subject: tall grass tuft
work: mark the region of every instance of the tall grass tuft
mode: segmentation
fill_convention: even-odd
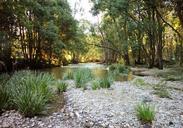
[[[56,84],[57,89],[58,93],[66,92],[68,85],[68,84],[62,81],[57,81]]]
[[[9,96],[5,88],[1,85],[0,86],[0,113],[4,110],[2,109],[6,109],[8,106]]]
[[[143,80],[145,79],[140,78],[136,78],[133,80],[133,84],[135,84],[136,86],[145,87],[143,86],[147,86],[150,85]]]
[[[136,110],[136,114],[139,120],[143,123],[152,123],[152,121],[153,121],[155,117],[155,113],[154,108],[147,104],[143,103],[138,105],[137,104]]]
[[[111,64],[113,65],[109,66],[109,76],[113,78],[114,80],[118,80],[120,77],[124,77],[124,76],[128,77],[128,73],[130,72],[130,68],[121,64]]]
[[[96,80],[92,81],[92,90],[96,90],[101,88],[100,85],[100,81],[99,80]]]
[[[67,71],[69,72],[64,73],[63,78],[65,80],[70,80],[74,79],[74,73],[71,71]]]
[[[114,72],[116,72],[120,74],[128,74],[130,70],[129,67],[126,66],[121,64],[111,64],[113,65],[109,66],[109,71]]]
[[[10,95],[11,105],[16,109],[22,113],[26,116],[30,117],[41,113],[44,109],[46,105],[50,100],[51,102],[52,95],[53,97],[51,90],[50,92],[49,83],[50,85],[53,80],[53,78],[51,75],[42,73],[35,73],[28,71],[19,71],[21,72],[16,72],[7,83],[8,92]]]
[[[80,87],[86,88],[86,83],[92,80],[93,76],[91,72],[91,70],[87,69],[80,69],[76,70],[76,72],[74,74],[74,79],[76,83],[76,88],[82,88]]]
[[[154,93],[155,94],[159,96],[161,98],[171,98],[171,96],[168,90],[165,85],[167,83],[165,82],[159,82],[159,83],[154,85],[153,89],[155,90]]]
[[[112,79],[109,77],[105,77],[99,80],[100,86],[102,88],[110,88],[112,83]]]
[[[7,90],[6,83],[10,77],[8,74],[1,74],[0,77],[0,113],[4,110],[2,109],[7,109],[9,100],[9,93],[8,95]]]

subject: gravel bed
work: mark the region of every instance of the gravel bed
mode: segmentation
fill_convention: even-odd
[[[66,93],[64,94],[65,96],[66,103],[63,109],[49,116],[42,117],[26,118],[22,116],[18,112],[14,111],[8,111],[4,113],[0,116],[0,128],[148,128],[148,125],[141,125],[137,118],[135,113],[135,109],[136,105],[142,102],[145,102],[155,107],[156,115],[155,119],[152,124],[152,128],[183,128],[183,92],[179,90],[169,89],[171,95],[171,99],[165,98],[159,98],[157,95],[153,94],[153,88],[140,88],[132,84],[134,83],[129,81],[125,82],[114,82],[110,89],[90,90],[86,90],[78,89],[74,88],[74,81],[66,81],[71,85]],[[148,76],[146,77],[142,77],[145,81],[152,84],[157,84],[160,80],[157,78]],[[179,86],[183,83],[179,85],[173,82],[167,82],[167,86],[171,86],[168,84],[172,84]]]
[[[92,90],[86,90],[84,91],[80,89],[70,89],[67,93],[67,105],[70,106],[70,111],[74,113],[81,122],[89,127],[94,127],[92,126],[100,127],[133,128],[137,128],[144,127],[139,122],[135,114],[135,106],[142,102],[146,102],[151,105],[155,107],[156,115],[155,120],[152,125],[152,127],[159,128],[183,128],[183,92],[178,90],[168,89],[171,95],[171,99],[165,98],[159,98],[157,95],[153,94],[153,88],[140,88],[133,85],[132,82],[115,82],[110,89],[103,89],[94,91]],[[150,77],[142,77],[147,82],[152,84],[156,84],[161,81],[156,78]]]
[[[17,112],[13,110],[12,111],[8,111],[2,114],[2,116],[0,116],[0,128],[77,128],[81,127],[80,123],[76,121],[76,119],[72,117],[68,114],[63,113],[65,112],[61,112],[53,113],[52,115],[45,117],[36,117],[38,116],[31,118],[26,118],[22,116],[22,115]]]

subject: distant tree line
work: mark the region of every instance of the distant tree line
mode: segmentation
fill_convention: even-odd
[[[83,33],[78,27],[78,22],[73,18],[71,10],[67,0],[1,0],[0,3],[0,62],[0,67],[6,66],[7,70],[11,71],[14,68],[22,67],[37,68],[46,67],[55,64],[59,65],[67,63],[64,54],[66,50],[68,50],[73,53],[77,50],[79,46],[80,50],[78,54],[84,49],[84,44],[81,39],[82,39]]]
[[[172,62],[174,61],[182,65],[183,63],[183,0],[115,0],[111,1],[107,0],[91,0],[94,5],[93,10],[93,14],[96,15],[102,12],[104,16],[103,17],[102,22],[98,26],[99,32],[102,38],[101,45],[106,48],[104,50],[105,54],[105,61],[109,63],[113,63],[117,61],[122,58],[127,65],[138,64],[147,64],[149,68],[156,67],[163,70],[163,62],[168,61]]]

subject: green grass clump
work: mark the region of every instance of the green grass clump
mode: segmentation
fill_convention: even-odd
[[[3,85],[0,85],[0,113],[4,110],[2,109],[6,109],[8,106],[9,96],[6,89]]]
[[[86,88],[86,83],[92,80],[93,76],[91,72],[91,70],[87,69],[80,69],[76,70],[76,72],[74,74],[74,79],[76,83],[76,88],[82,88],[80,87]]]
[[[109,71],[118,73],[119,74],[128,74],[130,70],[129,67],[125,66],[121,64],[111,64],[113,65],[109,66]]]
[[[100,89],[100,84],[99,80],[94,80],[92,83],[92,90],[95,90]]]
[[[105,77],[99,80],[99,84],[101,88],[110,88],[112,83],[112,81],[109,77]]]
[[[171,75],[167,75],[165,78],[166,81],[181,81],[183,79],[183,75],[177,76]]]
[[[1,74],[0,77],[0,113],[5,109],[7,109],[9,100],[9,96],[7,92],[7,89],[6,84],[8,80],[10,77],[8,74]]]
[[[67,83],[61,81],[57,81],[56,84],[57,89],[58,93],[66,92],[68,85]]]
[[[148,86],[149,84],[145,82],[142,78],[137,78],[133,80],[133,84],[135,84],[137,86],[143,87],[144,86]]]
[[[109,70],[112,71],[116,70],[116,66],[117,65],[113,64],[109,66]]]
[[[157,76],[160,77],[164,78],[164,80],[169,81],[183,81],[183,75],[182,71],[183,73],[183,68],[169,68],[171,69],[166,69],[162,71],[157,73]]]
[[[136,114],[138,119],[143,123],[152,123],[152,121],[153,121],[155,117],[155,113],[154,108],[149,105],[148,105],[144,103],[137,105],[136,110]]]
[[[65,73],[64,72],[63,79],[66,80],[70,80],[74,79],[74,73],[70,71],[69,71]]]
[[[171,98],[170,94],[165,85],[167,83],[165,82],[159,82],[158,84],[154,85],[153,89],[156,91],[153,93],[157,95],[161,98]]]
[[[0,85],[5,85],[10,78],[11,77],[7,74],[0,74]]]
[[[166,89],[160,89],[162,90],[157,90],[153,93],[159,96],[161,98],[171,98],[169,91]]]
[[[26,116],[31,117],[35,115],[41,114],[41,113],[45,108],[45,107],[50,100],[51,102],[51,100],[53,96],[52,92],[50,90],[49,85],[53,82],[53,78],[51,75],[42,73],[34,73],[30,71],[21,71],[14,73],[14,74],[9,80],[7,83],[7,91],[10,97],[11,105],[12,105],[14,109],[16,109],[20,112]]]

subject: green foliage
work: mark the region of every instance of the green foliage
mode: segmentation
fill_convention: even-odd
[[[92,89],[95,90],[102,88],[100,86],[100,81],[98,80],[94,80],[92,83]]]
[[[181,68],[169,68],[171,69],[166,69],[162,71],[157,73],[158,78],[159,77],[163,77],[165,79],[163,80],[170,81],[183,81],[183,73],[182,75],[183,69]]]
[[[7,108],[8,106],[9,98],[9,94],[8,96],[6,84],[7,80],[11,77],[7,74],[1,74],[0,77],[0,114],[2,110]]]
[[[91,70],[87,69],[79,69],[75,71],[74,75],[74,79],[76,83],[76,88],[81,88],[82,86],[85,90],[86,86],[85,84],[91,80],[92,80],[93,76],[91,72]]]
[[[138,105],[137,104],[136,110],[136,114],[139,120],[143,123],[152,123],[152,121],[153,121],[155,117],[155,113],[154,108],[147,104],[143,103]]]
[[[111,81],[110,77],[105,77],[101,79],[100,78],[99,83],[101,88],[110,88],[112,83],[112,79]]]
[[[135,84],[137,86],[142,86],[140,87],[146,86],[150,85],[149,84],[145,82],[142,78],[137,78],[133,80],[133,84]]]
[[[171,96],[169,92],[165,86],[166,82],[159,82],[158,84],[154,85],[153,89],[155,90],[154,94],[155,94],[162,98],[171,98]]]
[[[27,0],[23,1],[5,1],[1,2],[1,9],[0,18],[1,22],[0,27],[1,28],[8,28],[7,29],[0,29],[0,37],[3,37],[3,40],[11,42],[10,45],[10,49],[14,49],[9,53],[17,58],[25,59],[32,59],[32,61],[36,61],[36,65],[43,62],[47,64],[45,61],[49,61],[50,64],[53,56],[57,59],[61,59],[61,54],[63,50],[69,50],[70,52],[77,51],[82,51],[80,46],[84,44],[80,37],[84,36],[84,33],[79,31],[78,25],[79,25],[72,15],[72,11],[69,4],[66,0],[42,0],[44,1],[38,0]],[[4,53],[5,46],[1,45],[2,47],[0,50],[3,54],[2,58],[7,57]],[[45,57],[41,57],[42,54],[51,55],[46,59]],[[11,29],[6,27],[11,25],[17,29]],[[35,55],[32,51],[35,51],[32,49],[36,49]],[[7,35],[2,36],[1,32]],[[22,57],[27,55],[27,58],[22,58]],[[29,45],[29,47],[24,47],[25,45]],[[11,37],[11,40],[8,39],[7,37]],[[75,48],[76,44],[79,47]],[[21,44],[20,42],[18,39],[21,39]],[[20,51],[24,51],[23,53]]]
[[[6,87],[2,85],[0,85],[0,114],[2,110],[7,108],[8,106],[7,107],[9,100],[9,95],[8,95]]]
[[[66,80],[74,79],[74,73],[70,71],[69,71],[65,73],[64,72],[63,79]]]
[[[128,74],[130,70],[129,67],[125,66],[121,64],[111,64],[113,65],[109,66],[109,71],[114,72],[121,74]]]
[[[162,98],[171,98],[170,94],[168,90],[163,88],[164,89],[156,90],[154,94],[155,94]]]
[[[14,73],[14,74],[7,83],[7,91],[10,97],[10,102],[12,106],[13,107],[25,115],[30,117],[41,113],[45,108],[46,104],[50,101],[53,96],[51,90],[50,92],[49,83],[50,85],[52,81],[53,83],[53,78],[51,75],[47,74],[39,73],[35,73],[28,71],[21,71]]]
[[[113,64],[109,66],[109,77],[113,79],[114,80],[121,80],[121,78],[128,77],[128,74],[130,70],[128,67],[121,64]]]
[[[0,74],[0,85],[5,85],[6,83],[10,78],[11,77],[7,74]]]
[[[183,75],[177,76],[171,75],[169,75],[165,77],[165,80],[168,81],[179,81],[183,80]]]
[[[57,81],[56,84],[56,88],[57,86],[58,93],[65,92],[66,92],[68,85],[68,84],[62,81]]]

